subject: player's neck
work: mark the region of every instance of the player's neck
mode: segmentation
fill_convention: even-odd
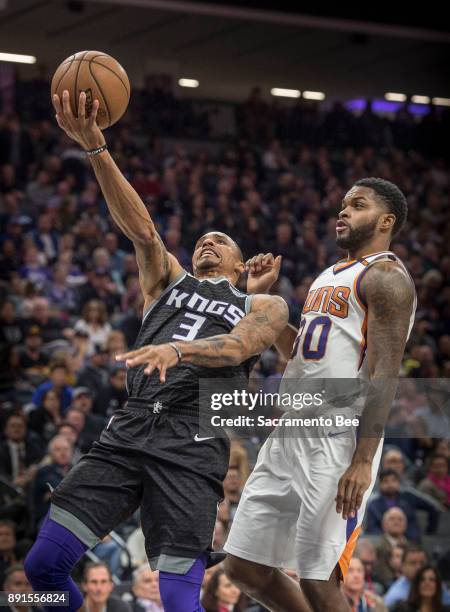
[[[225,272],[214,270],[207,270],[200,273],[195,273],[195,277],[200,280],[210,278],[208,279],[222,278],[226,278],[230,283],[234,285],[236,281],[235,277],[224,273]]]
[[[384,239],[382,240],[378,239],[364,245],[354,250],[348,251],[347,256],[347,260],[357,260],[369,255],[382,252],[389,250],[390,243]]]

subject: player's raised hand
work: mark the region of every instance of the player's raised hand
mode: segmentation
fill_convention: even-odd
[[[336,503],[336,509],[337,513],[342,513],[342,519],[355,518],[357,510],[361,507],[364,494],[370,485],[372,468],[371,463],[365,462],[358,462],[350,465],[340,479],[338,485],[337,495],[335,499]]]
[[[86,95],[84,91],[80,93],[78,108],[78,116],[74,116],[70,103],[70,98],[68,90],[64,90],[61,100],[57,94],[54,94],[52,100],[56,113],[56,120],[60,128],[73,140],[86,150],[91,150],[102,146],[106,143],[101,131],[96,122],[97,114],[99,106],[99,100],[94,100],[90,114],[86,115]]]
[[[262,293],[268,293],[271,288],[278,278],[280,270],[282,258],[281,256],[274,257],[272,253],[265,254],[261,253],[246,261],[245,268],[248,273],[247,284],[247,292],[251,294]]]
[[[150,375],[155,369],[159,370],[161,383],[165,383],[167,369],[174,367],[179,364],[179,358],[178,354],[172,345],[168,344],[154,345],[149,345],[136,350],[121,354],[116,355],[116,361],[125,361],[127,367],[135,367],[144,364],[147,366],[144,371],[145,375]]]

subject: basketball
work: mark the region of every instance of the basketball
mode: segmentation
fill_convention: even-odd
[[[97,122],[100,128],[104,129],[114,124],[122,117],[126,110],[130,99],[130,86],[127,74],[123,67],[112,57],[105,53],[90,50],[78,52],[64,60],[58,67],[53,76],[51,86],[51,95],[58,94],[61,100],[63,90],[68,90],[70,95],[70,102],[74,115],[78,115],[78,103],[80,94],[83,90],[86,94],[86,113],[90,114],[94,100],[99,99],[99,107],[97,115]]]

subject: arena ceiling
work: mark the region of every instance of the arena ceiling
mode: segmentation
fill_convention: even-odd
[[[125,66],[133,83],[140,82],[145,73],[166,72],[178,77],[197,78],[201,86],[195,90],[186,90],[182,94],[216,99],[243,100],[252,85],[259,85],[268,93],[273,86],[323,91],[329,99],[365,96],[381,97],[387,91],[450,97],[450,82],[447,77],[450,60],[450,32],[443,19],[441,25],[435,11],[432,18],[412,9],[399,20],[388,13],[341,10],[316,9],[314,14],[302,12],[286,2],[256,2],[234,1],[212,3],[206,0],[0,0],[0,51],[35,55],[50,75],[62,59],[78,50],[95,49],[112,54]],[[36,67],[20,66],[20,73],[32,75]]]

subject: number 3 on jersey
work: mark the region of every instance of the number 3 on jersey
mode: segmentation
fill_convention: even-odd
[[[306,319],[302,318],[300,325],[298,335],[294,343],[293,350],[290,359],[292,359],[297,355],[300,343],[303,337],[302,352],[304,359],[311,360],[318,360],[324,357],[329,333],[331,329],[332,323],[330,319],[326,316],[320,316],[313,319],[308,326],[305,333]]]
[[[180,323],[180,329],[187,330],[188,333],[184,335],[178,334],[173,334],[172,339],[187,341],[191,341],[195,339],[202,326],[207,318],[193,313],[188,312],[184,314],[184,318],[190,319],[193,323]]]

